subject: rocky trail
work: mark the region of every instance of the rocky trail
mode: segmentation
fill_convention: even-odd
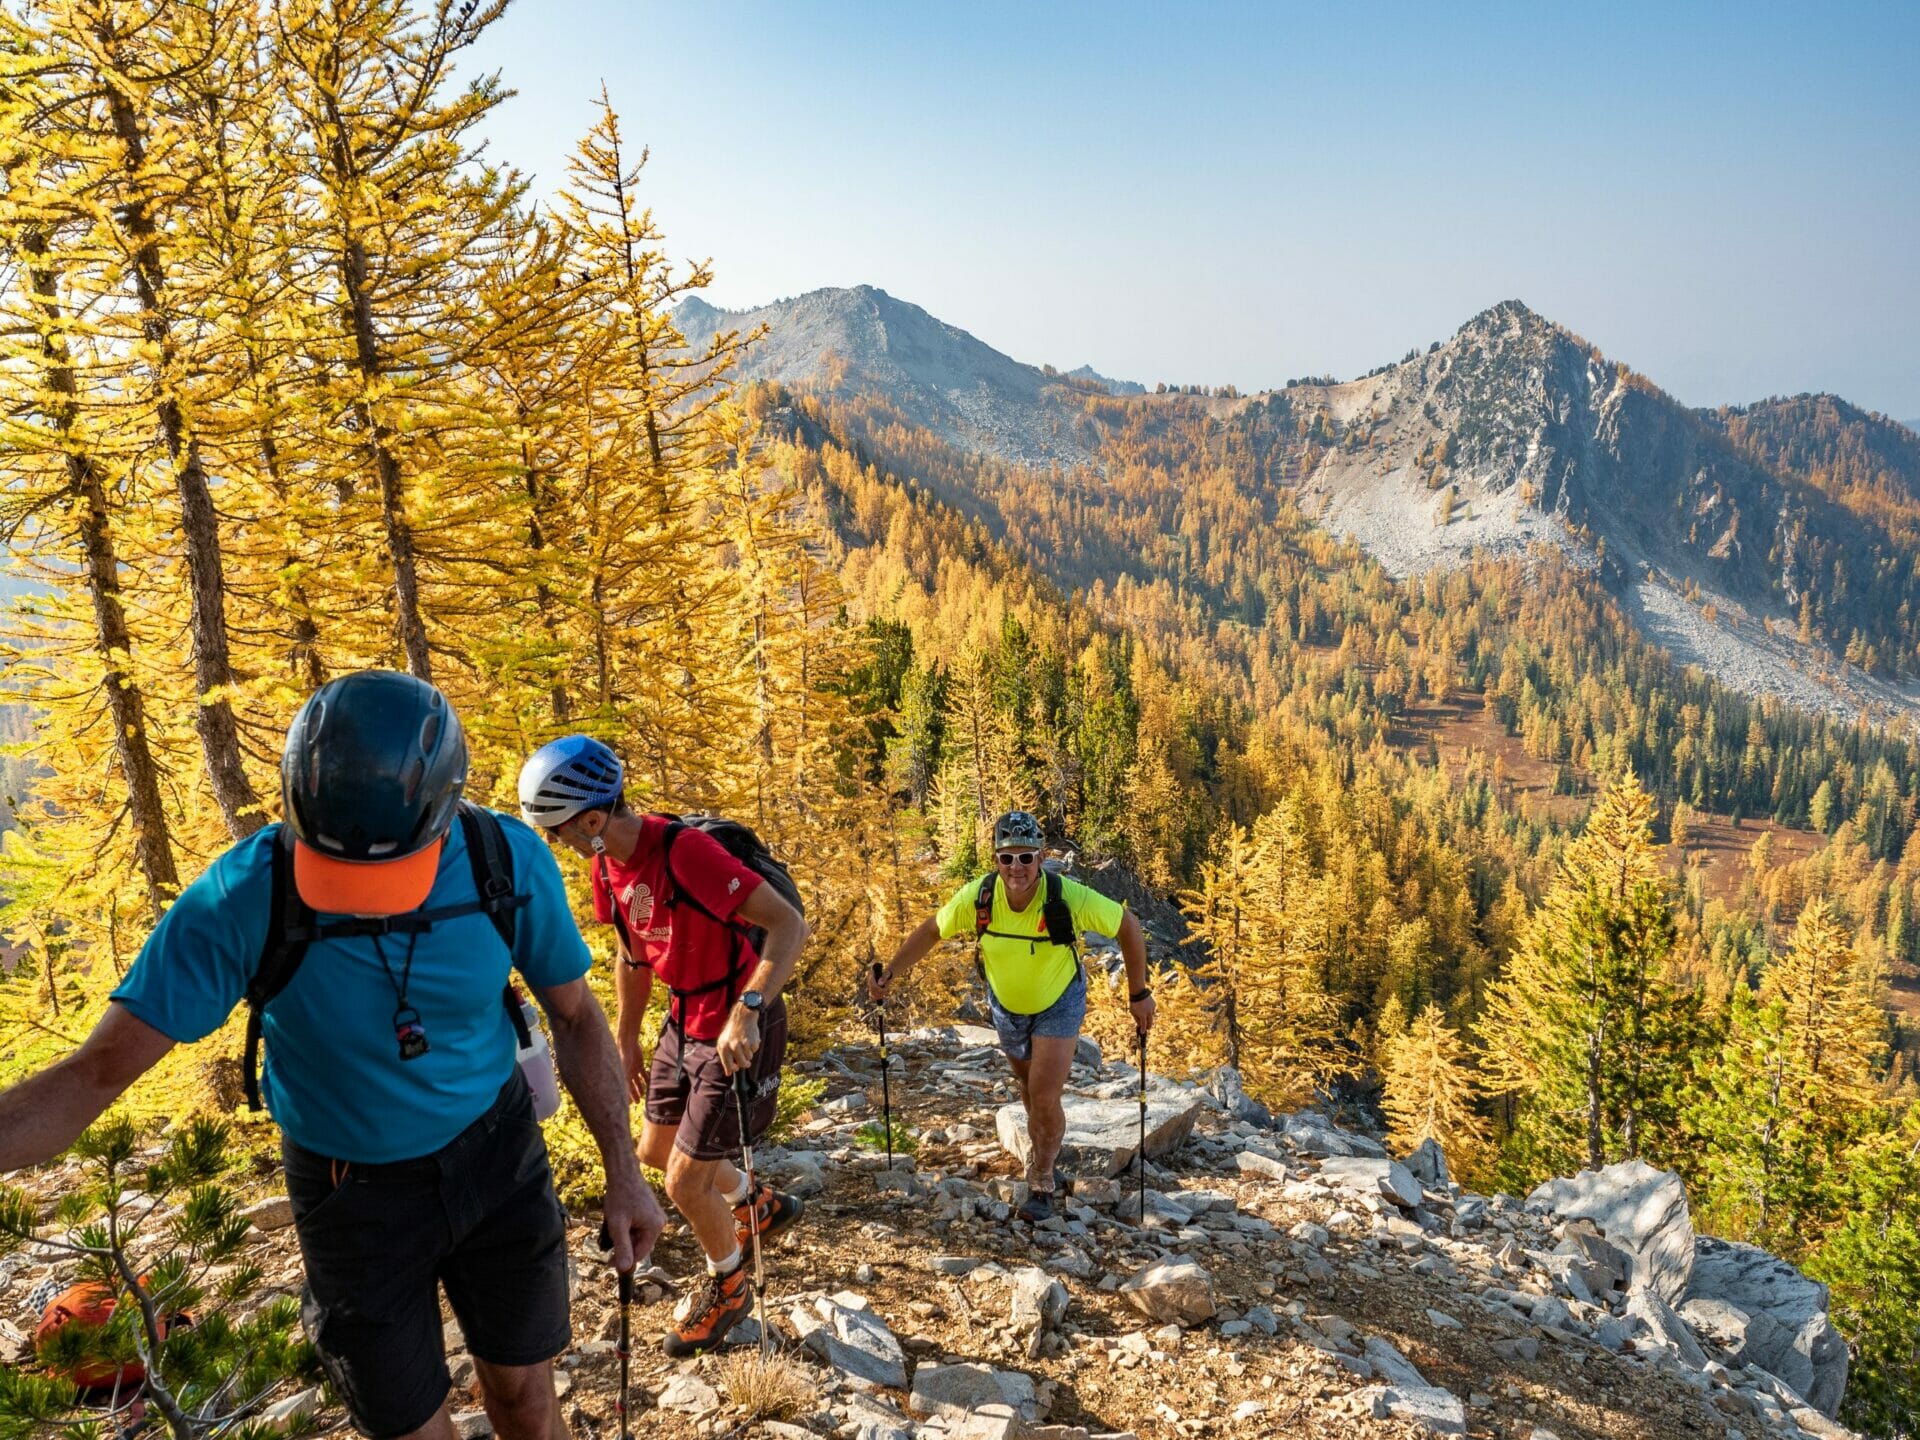
[[[1013,1217],[1025,1132],[990,1031],[962,1024],[898,1037],[891,1072],[896,1121],[918,1132],[917,1149],[892,1169],[856,1138],[879,1114],[878,1052],[847,1046],[799,1068],[828,1080],[828,1095],[785,1145],[757,1153],[761,1168],[807,1200],[805,1221],[766,1251],[768,1314],[776,1345],[802,1368],[809,1391],[786,1420],[752,1419],[728,1395],[729,1352],[673,1363],[657,1348],[676,1298],[701,1258],[684,1227],[670,1228],[633,1306],[634,1431],[652,1436],[836,1436],[846,1440],[1089,1440],[1105,1437],[1469,1435],[1521,1439],[1847,1436],[1829,1417],[1845,1387],[1846,1349],[1825,1318],[1825,1290],[1763,1252],[1694,1235],[1678,1178],[1636,1163],[1548,1183],[1527,1200],[1472,1195],[1449,1183],[1438,1146],[1394,1162],[1376,1142],[1311,1113],[1271,1118],[1223,1071],[1204,1089],[1152,1079],[1143,1222],[1137,1197],[1138,1073],[1083,1046],[1069,1098],[1068,1203],[1037,1228]],[[594,1243],[595,1216],[573,1227],[574,1345],[557,1366],[567,1414],[580,1440],[616,1437],[617,1307],[612,1276]],[[300,1276],[290,1229],[273,1228],[258,1242],[270,1284],[297,1291]],[[27,1293],[52,1267],[16,1266],[0,1296],[0,1312],[28,1331]],[[472,1396],[455,1393],[458,1428],[470,1440],[489,1431]],[[284,1200],[255,1207],[260,1225],[285,1224]],[[455,1353],[456,1385],[471,1385],[472,1361]],[[751,1349],[752,1321],[732,1338]]]

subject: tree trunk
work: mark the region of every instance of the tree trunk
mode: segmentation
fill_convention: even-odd
[[[77,383],[58,330],[61,322],[54,272],[42,263],[49,247],[45,233],[29,228],[21,245],[29,260],[31,289],[48,326],[43,344],[48,388],[58,397],[52,418],[55,430],[68,440],[65,462],[70,492],[81,505],[78,531],[95,619],[95,648],[103,663],[103,684],[114,729],[116,753],[125,778],[137,860],[147,887],[150,910],[157,921],[168,896],[180,887],[159,787],[159,775],[146,728],[143,697],[130,675],[132,639],[121,598],[119,572],[106,489],[96,460],[71,438],[77,415]]]
[[[432,667],[425,626],[420,607],[414,537],[403,510],[404,477],[394,446],[395,431],[378,417],[369,395],[385,374],[369,289],[367,251],[344,211],[351,202],[344,197],[362,182],[358,164],[349,141],[346,123],[329,97],[331,132],[328,154],[343,233],[338,265],[352,330],[361,390],[353,408],[380,483],[382,512],[394,580],[396,633],[409,673],[432,684]]]
[[[142,332],[156,353],[157,416],[176,478],[189,581],[191,650],[199,702],[195,720],[211,786],[231,837],[237,840],[254,833],[266,820],[242,761],[235,717],[224,692],[234,684],[224,606],[224,580],[217,519],[197,439],[189,434],[173,387],[176,355],[169,320],[161,303],[166,283],[157,230],[140,190],[146,146],[129,94],[110,76],[107,85],[113,127],[121,142],[130,199],[118,212],[133,243],[135,286],[141,310]],[[104,26],[98,36],[111,50],[115,36]]]
[[[394,430],[378,418],[367,394],[384,374],[367,287],[367,259],[364,245],[356,238],[349,238],[342,251],[341,274],[351,313],[362,392],[353,409],[367,438],[366,447],[373,460],[380,485],[382,511],[394,580],[396,633],[410,674],[432,684],[432,665],[420,603],[413,532],[403,510],[404,476],[393,448]]]
[[[1588,1168],[1598,1170],[1604,1167],[1604,1145],[1602,1123],[1602,1085],[1604,1041],[1603,1032],[1595,1031],[1589,1034],[1588,1048],[1589,1052],[1587,1084],[1587,1126]]]
[[[529,547],[536,555],[536,571],[539,571],[538,558],[546,548],[546,528],[543,521],[546,493],[535,465],[531,443],[522,441],[522,459],[526,477],[526,488],[531,504],[529,528]],[[535,584],[535,599],[543,628],[557,649],[559,639],[552,592],[543,575]],[[556,678],[548,690],[553,720],[562,725],[569,719],[570,703],[564,678]],[[526,418],[523,411],[519,417],[524,424]]]
[[[318,689],[326,680],[325,668],[319,652],[319,632],[305,588],[297,579],[287,586],[286,594],[292,629],[287,661],[290,668],[311,689]],[[258,443],[261,462],[272,488],[284,512],[290,501],[291,489],[283,475],[278,444],[271,427],[263,423]],[[284,568],[291,568],[297,558],[290,544],[284,555]],[[249,365],[257,383],[258,373],[255,358],[249,355]]]

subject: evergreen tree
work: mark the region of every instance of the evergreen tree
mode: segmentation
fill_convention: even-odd
[[[1920,1309],[1920,1109],[1909,1108],[1903,1117],[1868,1134],[1846,1154],[1836,1173],[1840,1221],[1806,1264],[1807,1273],[1829,1285],[1832,1319],[1848,1338],[1854,1358],[1841,1418],[1847,1424],[1874,1435],[1905,1436],[1920,1432],[1920,1335],[1913,1322]]]
[[[1875,1101],[1875,1066],[1885,1052],[1886,1020],[1875,999],[1873,974],[1859,963],[1828,902],[1816,899],[1803,910],[1786,953],[1770,966],[1757,996],[1736,989],[1727,1039],[1705,1076],[1706,1086],[1691,1125],[1704,1142],[1709,1185],[1704,1205],[1724,1229],[1791,1252],[1835,1210],[1839,1154]]]
[[[1492,989],[1480,1033],[1488,1070],[1498,1086],[1514,1096],[1519,1116],[1508,1158],[1524,1174],[1602,1166],[1614,1160],[1665,1151],[1676,1104],[1700,1043],[1697,1002],[1674,986],[1669,967],[1674,922],[1659,882],[1651,838],[1652,800],[1631,774],[1600,797],[1580,839],[1570,846],[1557,880],[1531,919],[1518,953]]]
[[[436,585],[458,587],[468,555],[449,532],[423,542],[422,523],[445,528],[448,517],[489,491],[476,485],[492,458],[489,432],[471,408],[483,400],[462,386],[485,320],[472,312],[469,278],[488,255],[523,187],[497,170],[475,164],[469,136],[506,93],[492,75],[449,95],[450,65],[504,12],[506,0],[416,7],[405,0],[286,0],[277,19],[278,80],[298,126],[288,158],[292,179],[311,195],[297,260],[327,278],[333,288],[330,324],[303,339],[325,367],[326,382],[343,421],[329,437],[346,522],[364,525],[386,553],[394,651],[409,673],[432,681],[435,649],[460,655],[457,631],[434,638],[428,623]]]
[[[1467,1046],[1434,1005],[1422,1009],[1403,1033],[1383,1040],[1386,1058],[1382,1107],[1389,1119],[1389,1142],[1403,1155],[1430,1138],[1441,1145],[1454,1172],[1463,1176],[1481,1172],[1492,1153],[1488,1126],[1476,1110],[1477,1085],[1469,1064]]]

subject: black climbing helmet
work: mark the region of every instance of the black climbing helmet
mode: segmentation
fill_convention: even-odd
[[[467,779],[469,758],[463,730],[448,700],[435,687],[408,674],[366,669],[326,683],[305,702],[289,728],[281,766],[285,823],[300,843],[328,859],[363,863],[395,860],[424,850],[446,834]]]
[[[993,848],[1012,847],[1030,849],[1043,849],[1044,839],[1040,823],[1034,815],[1021,809],[1004,813],[996,820],[993,831]]]

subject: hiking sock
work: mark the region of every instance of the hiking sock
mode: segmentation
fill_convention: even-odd
[[[730,1192],[723,1192],[722,1197],[730,1208],[737,1208],[746,1202],[749,1192],[748,1178],[743,1171],[736,1170],[737,1178],[737,1188]]]
[[[706,1262],[707,1271],[710,1276],[719,1277],[730,1275],[742,1265],[744,1257],[741,1248],[737,1243],[729,1256],[717,1261],[709,1257]]]

